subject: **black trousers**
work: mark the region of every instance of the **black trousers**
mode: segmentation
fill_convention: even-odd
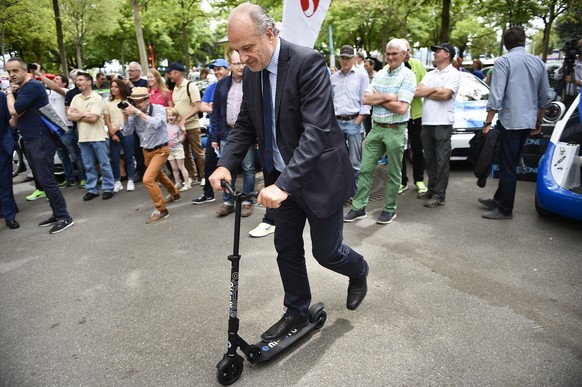
[[[357,278],[365,271],[365,264],[362,256],[343,243],[343,208],[339,208],[334,214],[325,219],[317,218],[306,206],[300,198],[289,197],[279,208],[273,211],[276,226],[274,242],[277,253],[277,261],[284,290],[284,305],[292,316],[307,316],[311,298],[310,287],[306,268],[303,234],[306,221],[310,224],[313,257],[324,267],[350,278]]]
[[[402,165],[402,176],[401,185],[407,185],[408,181],[406,159],[411,152],[412,154],[413,177],[414,182],[423,181],[424,179],[424,173],[425,165],[421,135],[422,127],[422,117],[409,120],[407,125],[408,139],[410,146],[404,153]]]
[[[54,157],[56,150],[56,143],[48,134],[30,141],[25,141],[26,156],[33,173],[49,201],[54,215],[58,219],[70,219],[65,200],[59,188],[54,175]]]
[[[16,205],[13,193],[12,163],[12,154],[8,154],[0,145],[0,207],[4,218],[11,221],[15,219],[16,211]]]
[[[214,192],[208,178],[215,170],[217,166],[218,158],[214,149],[211,144],[210,138],[207,136],[206,146],[205,150],[204,171],[204,175],[206,178],[204,188],[204,195],[207,197],[214,197]]]

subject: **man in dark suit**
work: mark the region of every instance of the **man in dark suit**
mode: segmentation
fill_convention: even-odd
[[[210,179],[214,189],[219,190],[221,180],[231,181],[231,176],[251,145],[258,141],[266,188],[260,192],[257,201],[266,207],[275,209],[275,245],[278,255],[277,260],[285,294],[284,305],[287,309],[283,317],[262,335],[263,340],[270,341],[284,337],[291,329],[305,327],[311,296],[305,263],[303,233],[305,222],[309,220],[314,257],[321,265],[350,278],[346,307],[354,311],[363,300],[367,291],[368,265],[361,255],[342,243],[342,207],[355,190],[352,169],[343,135],[335,118],[331,87],[323,56],[310,49],[295,45],[280,39],[273,20],[262,8],[250,3],[245,3],[238,6],[229,17],[228,36],[231,47],[239,52],[241,60],[247,67],[243,75],[243,99],[240,112],[227,146],[222,155],[217,169]]]
[[[7,226],[11,229],[15,229],[19,228],[19,224],[15,219],[17,209],[13,193],[12,169],[11,169],[13,152],[15,148],[17,137],[16,130],[11,128],[9,125],[10,116],[7,105],[6,97],[4,93],[0,93],[0,184],[0,207]]]

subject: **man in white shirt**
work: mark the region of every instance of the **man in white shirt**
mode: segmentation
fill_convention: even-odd
[[[430,208],[434,208],[445,204],[446,193],[449,177],[449,162],[451,151],[451,138],[454,119],[454,108],[455,100],[461,80],[459,71],[452,66],[455,53],[454,47],[449,42],[430,47],[434,53],[434,63],[438,68],[427,73],[417,88],[415,96],[424,98],[422,113],[422,130],[421,135],[428,178],[428,191],[417,195],[418,199],[426,199],[424,206]]]

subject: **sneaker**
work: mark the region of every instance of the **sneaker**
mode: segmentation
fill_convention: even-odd
[[[85,194],[83,198],[84,201],[89,201],[99,196],[99,194],[89,192]]]
[[[102,196],[102,197],[103,200],[107,200],[111,199],[114,195],[114,193],[112,192],[104,192]]]
[[[123,190],[123,186],[121,182],[120,181],[116,181],[114,185],[114,187],[113,192],[116,193],[122,190]]]
[[[30,201],[34,201],[39,199],[41,198],[45,198],[46,196],[45,192],[37,189],[30,195],[26,197],[26,200]]]
[[[498,208],[498,203],[493,199],[486,199],[478,198],[478,202],[485,207],[490,210],[494,210],[494,209]]]
[[[79,188],[81,189],[85,189],[86,187],[86,180],[81,180],[79,184]]]
[[[160,220],[165,219],[169,217],[169,213],[167,209],[163,210],[164,211],[155,210],[145,222],[146,224],[150,224]]]
[[[249,230],[249,235],[253,237],[258,238],[266,236],[275,232],[275,225],[272,225],[268,223],[262,222],[257,226],[257,227],[250,231]]]
[[[174,196],[175,195],[169,194],[165,199],[166,203],[169,203],[176,202],[180,200],[181,200],[181,196],[178,192],[178,194]]]
[[[69,217],[68,219],[59,219],[54,225],[49,232],[51,234],[55,234],[61,232],[74,225],[74,223],[73,219]]]
[[[184,186],[182,183],[183,182],[177,182],[179,183],[175,184],[176,189],[179,190]]]
[[[354,222],[352,221],[363,219],[367,217],[365,210],[359,210],[359,211],[351,209],[343,218],[344,222]]]
[[[429,190],[428,189],[423,181],[419,181],[415,182],[415,185],[419,194],[425,193]]]
[[[74,187],[77,185],[76,181],[70,181],[66,180],[59,184],[59,188],[63,188]]]
[[[196,199],[193,199],[192,202],[193,204],[198,205],[212,202],[216,201],[214,197],[208,197],[204,194],[202,195]]]
[[[426,192],[420,193],[417,194],[417,198],[427,200],[432,198],[432,194],[427,191]]]
[[[247,217],[251,216],[253,212],[252,205],[247,204],[243,204],[242,206],[241,213],[241,217]]]
[[[376,223],[379,224],[388,224],[392,222],[398,216],[394,213],[389,212],[385,211],[382,211],[382,212],[378,219]]]
[[[499,220],[508,220],[513,218],[512,214],[507,215],[500,212],[498,207],[490,211],[482,214],[482,218],[488,219]]]
[[[223,204],[220,208],[216,210],[216,214],[220,216],[225,216],[229,214],[234,212],[235,210],[234,206],[226,204]]]
[[[202,178],[200,181],[200,186],[204,187],[205,186],[205,182],[206,182],[205,178]]]
[[[398,191],[398,194],[402,194],[404,192],[408,190],[408,186],[407,185],[403,185],[401,184]]]
[[[52,216],[46,220],[39,223],[38,225],[41,227],[45,227],[50,226],[56,223],[58,219],[53,215],[54,216]]]
[[[185,184],[178,190],[181,192],[185,192],[191,189],[192,188],[191,185],[187,184]]]
[[[127,183],[127,190],[128,192],[136,190],[135,189],[134,180],[129,179]]]

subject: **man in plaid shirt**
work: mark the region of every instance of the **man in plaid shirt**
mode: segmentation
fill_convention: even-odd
[[[416,89],[416,79],[414,73],[404,65],[407,48],[405,42],[400,39],[393,39],[387,44],[386,53],[387,66],[376,74],[364,95],[363,104],[374,106],[372,117],[372,128],[365,141],[360,172],[358,191],[352,202],[352,208],[344,217],[344,222],[350,222],[367,217],[365,210],[369,197],[373,174],[379,158],[386,152],[388,158],[387,172],[389,177],[386,188],[385,197],[385,205],[377,221],[378,224],[390,224],[396,217],[396,204],[401,178],[401,169],[406,136],[407,123],[410,118],[410,105]]]

